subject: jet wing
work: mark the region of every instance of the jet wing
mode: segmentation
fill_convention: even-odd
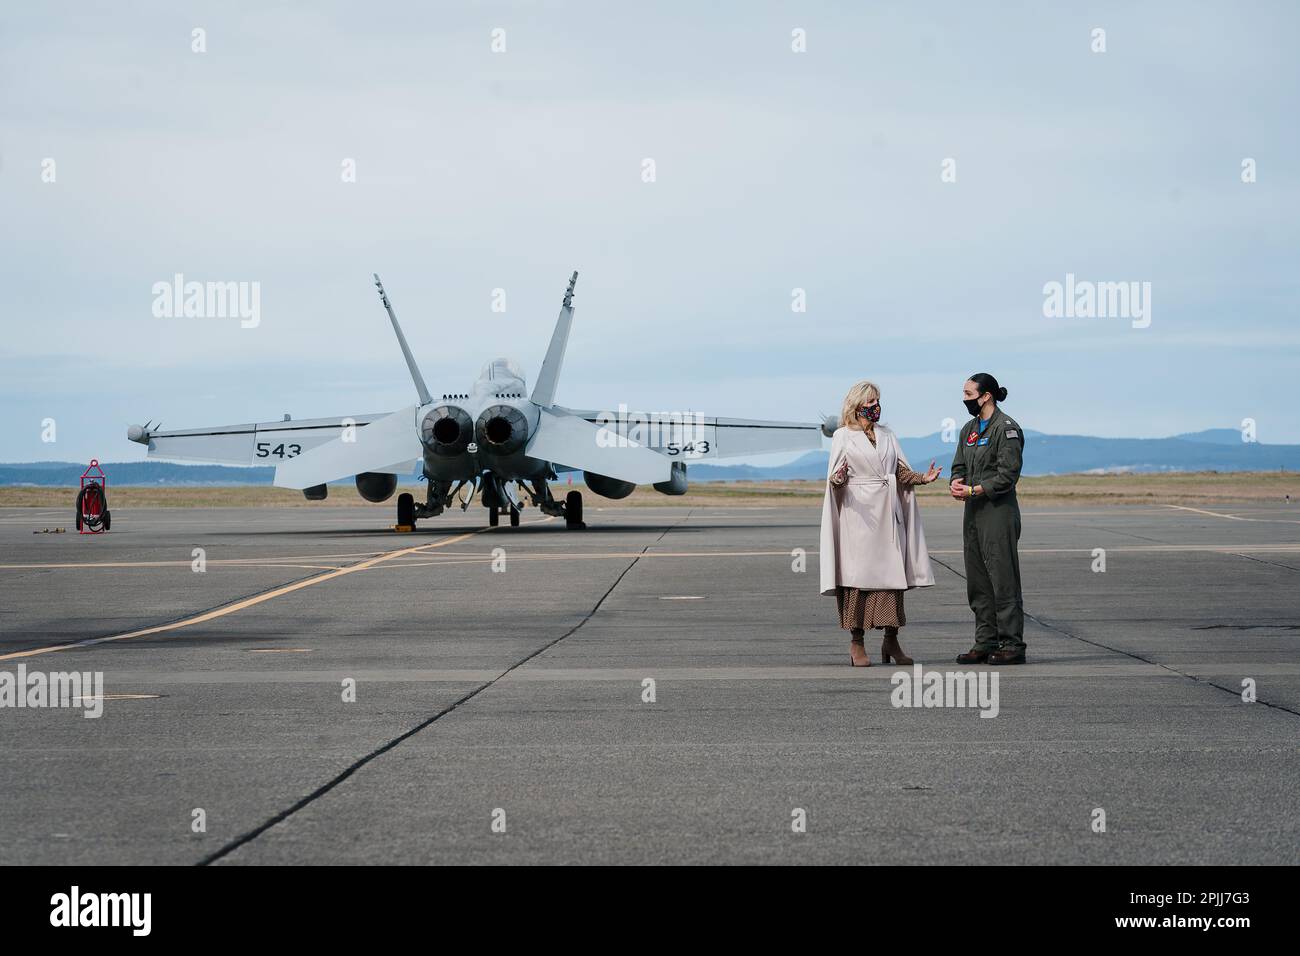
[[[277,464],[274,485],[281,487],[304,489],[366,472],[391,473],[410,472],[422,454],[417,428],[418,406],[414,405],[371,420],[365,427],[321,443],[309,450]]]
[[[621,441],[616,434],[580,417],[551,407],[541,409],[536,433],[527,445],[527,453],[530,457],[638,484],[650,484],[666,481],[671,477],[671,461],[661,453],[629,441]]]
[[[373,423],[386,416],[382,413],[291,421],[237,424],[182,430],[161,431],[145,426],[132,426],[128,431],[128,439],[148,446],[148,457],[152,459],[236,465],[277,465],[341,437],[349,425],[355,426],[351,432],[360,435]]]
[[[608,412],[562,409],[567,413],[616,432],[622,432],[631,441],[657,451],[671,460],[694,461],[743,457],[771,453],[819,450],[822,446],[823,430],[820,422],[805,423],[713,417],[681,412],[667,413],[624,411],[621,417],[624,424],[620,430],[620,419]]]

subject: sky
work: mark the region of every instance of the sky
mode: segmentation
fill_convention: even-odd
[[[960,385],[974,371],[991,371],[1010,392],[1004,408],[1025,427],[1051,433],[1151,438],[1254,420],[1260,442],[1300,443],[1300,420],[1291,411],[1299,365],[1300,79],[1292,56],[1300,9],[1286,2],[1004,3],[575,3],[538,2],[6,4],[0,16],[0,461],[141,459],[145,448],[125,441],[126,426],[150,420],[172,428],[385,411],[411,404],[415,392],[371,281],[379,272],[432,392],[466,390],[485,361],[508,354],[535,379],[570,272],[579,270],[576,317],[557,400],[568,407],[687,410],[732,417],[809,421],[837,411],[850,384],[867,377],[882,386],[883,420],[905,436],[928,434],[963,416]],[[1149,288],[1148,316],[1048,317],[1044,287],[1067,278]],[[156,285],[184,281],[257,284],[258,317],[160,315]]]

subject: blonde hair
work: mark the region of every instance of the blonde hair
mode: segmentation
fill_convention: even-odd
[[[880,396],[880,391],[877,385],[870,381],[865,380],[857,383],[850,388],[844,400],[840,420],[840,426],[861,429],[862,425],[857,416],[857,412],[860,407],[879,400]]]

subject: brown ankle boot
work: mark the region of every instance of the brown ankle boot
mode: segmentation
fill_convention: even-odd
[[[887,664],[891,662],[891,658],[895,664],[906,666],[914,664],[913,658],[904,654],[898,640],[898,629],[893,627],[884,629],[884,638],[882,642],[881,653],[883,662]]]
[[[855,629],[851,631],[850,660],[851,666],[858,667],[868,667],[872,664],[865,650],[864,639],[865,635],[863,630]]]

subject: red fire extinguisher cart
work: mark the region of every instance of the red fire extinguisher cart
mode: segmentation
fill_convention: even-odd
[[[107,505],[106,492],[107,477],[97,460],[92,460],[80,480],[81,487],[77,497],[75,523],[80,534],[95,534],[110,530],[111,516]]]

